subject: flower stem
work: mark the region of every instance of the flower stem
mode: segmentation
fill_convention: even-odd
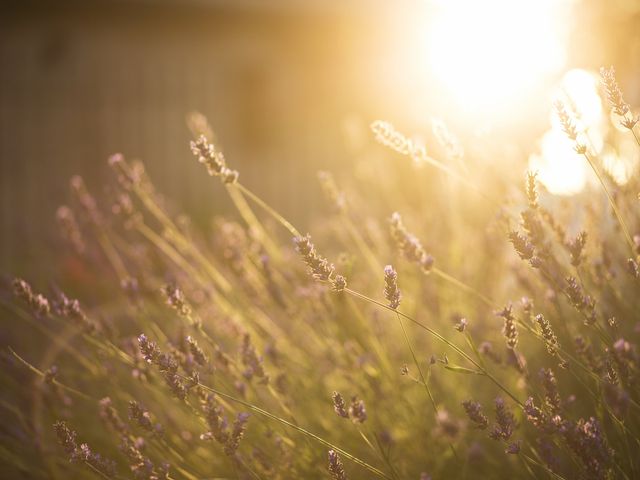
[[[625,236],[627,242],[633,254],[635,253],[635,247],[627,226],[621,214],[616,205],[612,196],[607,187],[601,174],[593,161],[585,151],[584,156],[594,172],[600,183],[608,199],[610,205],[613,210],[616,217],[622,229]]]

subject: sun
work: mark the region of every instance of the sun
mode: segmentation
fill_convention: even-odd
[[[565,51],[563,33],[559,26],[561,20],[563,0],[537,0],[533,1],[517,0],[442,0],[435,3],[436,11],[426,38],[430,66],[437,77],[465,110],[486,112],[507,107],[516,99],[525,95],[550,75],[560,70],[565,62]]]

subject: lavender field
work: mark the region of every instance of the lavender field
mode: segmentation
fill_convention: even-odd
[[[10,479],[80,478],[189,479],[628,479],[640,478],[640,175],[640,63],[640,7],[633,2],[463,0],[342,5],[290,2],[190,5],[171,2],[98,2],[89,6],[69,1],[68,12],[33,2],[5,10],[7,30],[0,37],[3,215],[0,297],[0,477]],[[134,52],[142,41],[150,57],[179,59],[184,48],[184,68],[166,75],[164,94],[182,95],[185,65],[211,46],[222,66],[205,71],[219,82],[209,92],[163,109],[154,99],[160,73],[138,78],[132,59],[129,73],[142,84],[139,94],[117,100],[118,87],[75,85],[57,108],[54,93],[67,88],[72,76],[56,85],[55,63],[80,54],[70,33],[40,81],[53,90],[40,90],[27,73],[29,33],[63,28],[65,18],[75,18],[69,32],[107,32],[131,10],[133,23],[157,10],[130,46]],[[263,62],[267,73],[236,85],[234,74]],[[113,93],[113,112],[90,94],[71,97],[84,88]],[[75,136],[83,121],[105,136]],[[172,23],[201,27],[195,41]],[[259,55],[244,57],[247,51],[275,38]],[[94,70],[80,59],[77,79]],[[204,18],[220,27],[211,41]],[[109,33],[94,44],[111,45]],[[126,45],[113,49],[126,59]],[[29,119],[43,115],[39,128]]]

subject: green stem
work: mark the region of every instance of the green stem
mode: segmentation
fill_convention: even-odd
[[[246,196],[268,213],[275,219],[285,227],[294,237],[302,236],[298,230],[289,222],[281,215],[260,198],[251,191],[239,183],[235,183],[236,187]]]
[[[304,434],[322,444],[336,451],[344,457],[365,468],[379,477],[391,480],[391,477],[375,467],[331,443],[323,438],[299,426],[246,401],[199,383],[202,388],[238,404],[242,405],[252,411],[287,426]]]
[[[636,142],[640,147],[640,139],[636,133],[634,129],[635,128],[631,128],[630,130],[633,135],[635,140],[636,140]]]
[[[621,214],[616,205],[612,196],[607,187],[601,174],[597,168],[595,164],[585,151],[584,156],[594,172],[600,183],[606,195],[610,205],[613,210],[616,217],[622,229],[633,256],[635,255],[635,247],[627,226]]]
[[[405,340],[413,359],[415,365],[417,369],[421,379],[422,383],[431,402],[435,413],[437,414],[438,410],[434,399],[431,391],[428,385],[424,376],[418,360],[411,344],[403,322],[400,316],[396,310],[396,315],[400,324]]]
[[[54,385],[78,396],[84,399],[92,401],[97,402],[97,400],[77,390],[62,383],[55,379],[51,380]],[[45,377],[45,373],[40,370],[28,362],[20,356],[9,346],[8,348],[11,354],[18,360],[26,367],[31,371],[37,375],[43,378]]]
[[[459,347],[434,330],[411,317],[410,316],[392,308],[365,295],[347,288],[344,291],[356,297],[374,304],[378,306],[394,312],[410,321],[426,331],[451,348],[476,367],[496,385],[519,405],[523,408],[524,404],[514,395],[495,377],[491,374],[472,358],[468,355]]]
[[[467,292],[471,293],[477,297],[481,300],[488,306],[492,308],[496,307],[498,305],[496,303],[486,296],[472,287],[458,280],[454,277],[444,272],[436,267],[431,270],[433,274],[434,274],[458,287],[463,290]]]

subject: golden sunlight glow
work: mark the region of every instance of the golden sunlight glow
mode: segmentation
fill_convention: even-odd
[[[605,169],[620,186],[626,184],[637,171],[640,161],[639,155],[636,143],[631,137],[625,135],[620,137],[618,144],[619,149],[617,152],[609,148],[604,150],[601,155],[603,161],[603,165]]]
[[[540,143],[540,153],[531,156],[529,162],[529,169],[538,172],[538,178],[550,193],[561,195],[570,195],[580,192],[585,186],[587,179],[588,167],[584,158],[576,153],[570,143],[566,141],[564,134],[554,129],[550,129],[543,137]]]
[[[551,128],[543,137],[540,143],[540,153],[531,156],[529,163],[530,169],[538,171],[540,180],[551,193],[562,195],[572,195],[582,190],[591,176],[586,160],[573,150],[574,144],[564,133],[554,109],[550,106],[550,118]],[[600,153],[603,149],[607,123],[603,111],[602,101],[598,91],[598,78],[596,74],[585,70],[573,69],[566,73],[559,84],[555,96],[566,104],[568,110],[574,115],[577,128],[581,135],[581,140],[586,142],[593,153]],[[615,154],[609,153],[604,160],[605,166],[617,181],[627,181],[630,166],[621,162]]]
[[[486,112],[504,108],[513,100],[524,95],[551,74],[561,68],[565,60],[563,33],[561,26],[562,0],[490,0],[486,1],[470,0],[443,0],[437,3],[438,12],[430,31],[428,41],[431,67],[449,89],[463,108],[470,111]]]

